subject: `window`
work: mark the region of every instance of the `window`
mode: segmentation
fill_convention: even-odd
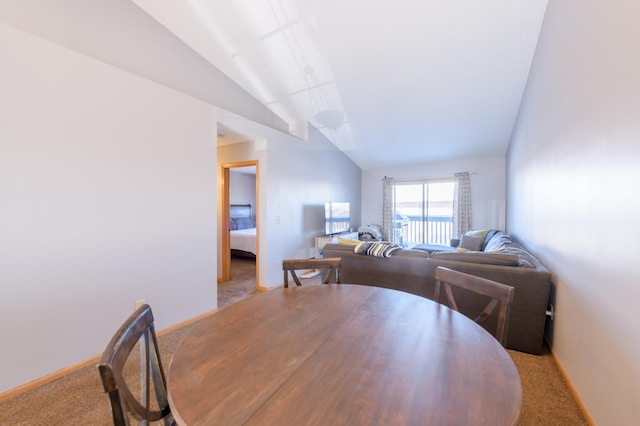
[[[395,239],[399,244],[410,247],[420,244],[439,244],[448,245],[453,235],[453,215],[454,179],[437,179],[439,180],[407,181],[396,181],[393,185],[393,202]]]

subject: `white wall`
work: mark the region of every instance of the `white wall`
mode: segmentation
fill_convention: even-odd
[[[0,23],[0,55],[3,59],[0,83],[0,198],[3,204],[0,213],[0,354],[0,392],[101,353],[114,331],[133,309],[135,300],[145,299],[154,309],[158,330],[216,307],[216,228],[216,161],[214,108],[202,102]]]
[[[505,161],[503,157],[489,157],[442,162],[430,163],[399,167],[370,169],[362,171],[362,224],[382,224],[382,180],[385,176],[402,179],[415,178],[452,178],[455,172],[470,172],[472,196],[473,220],[473,228],[478,229],[492,228],[496,226],[495,216],[492,209],[494,200],[505,201]]]
[[[556,315],[551,335],[553,350],[597,425],[640,425],[640,360],[640,321],[637,314],[640,297],[640,276],[636,244],[640,239],[640,200],[636,187],[640,181],[640,60],[638,52],[640,5],[636,0],[566,0],[550,1],[508,157],[508,230],[532,249],[553,273]]]
[[[314,129],[309,129],[309,142],[295,142],[285,139],[269,144],[269,154],[267,182],[267,219],[270,224],[269,231],[269,264],[278,266],[281,259],[295,257],[315,257],[315,237],[324,235],[324,202],[329,201],[350,201],[351,214],[356,222],[361,214],[361,170],[318,131]],[[269,285],[282,282],[281,267],[269,270]],[[280,224],[276,223],[279,216]],[[357,222],[351,226],[358,226]]]
[[[229,111],[240,114],[244,117],[287,132],[289,126],[281,119],[181,41],[172,33],[130,0],[0,0],[0,20],[6,23],[81,53],[194,97]]]
[[[306,208],[334,198],[352,201],[356,216],[360,214],[360,169],[316,131],[307,143],[281,132],[284,122],[199,57],[128,0],[25,0],[20,2],[0,1],[0,201],[0,393],[99,354],[137,300],[144,299],[153,306],[158,330],[216,308],[218,198],[216,122],[257,137],[246,159],[259,159],[265,181],[260,185],[261,225],[260,253],[266,260],[260,264],[261,283],[270,288],[282,282],[280,259],[313,252],[314,224],[307,221]],[[234,111],[221,110],[217,102]]]
[[[249,143],[226,145],[219,148],[219,163],[229,163],[251,160],[259,160],[258,172],[259,180],[258,194],[259,234],[259,283],[262,288],[272,288],[282,284],[281,260],[286,258],[307,257],[315,256],[315,237],[324,234],[324,202],[332,200],[350,201],[353,217],[360,218],[361,170],[318,131],[310,128],[308,141],[304,141],[255,123],[237,118],[230,120],[226,118],[222,120],[227,127],[231,127],[242,133],[254,136],[256,140]]]
[[[253,214],[255,214],[256,186],[256,175],[247,173],[235,172],[231,168],[229,179],[229,197],[230,204],[251,204],[253,210]]]

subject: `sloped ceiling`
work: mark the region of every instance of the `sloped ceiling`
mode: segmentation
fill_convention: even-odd
[[[288,123],[292,134],[305,138],[309,124],[316,127],[362,169],[475,157],[504,155],[518,111],[548,0],[233,0],[132,0]]]

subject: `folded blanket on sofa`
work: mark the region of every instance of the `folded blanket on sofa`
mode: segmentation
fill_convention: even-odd
[[[394,243],[382,242],[362,242],[354,247],[354,253],[378,257],[389,257],[395,252],[401,249],[400,246]]]

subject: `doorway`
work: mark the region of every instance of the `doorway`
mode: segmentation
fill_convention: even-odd
[[[222,227],[221,231],[222,241],[221,247],[222,251],[221,282],[225,282],[234,279],[232,264],[232,250],[241,257],[245,257],[244,262],[253,255],[255,264],[255,288],[259,285],[258,273],[259,269],[259,222],[258,189],[259,177],[257,160],[222,164]],[[232,217],[232,206],[247,206],[249,207],[233,210],[241,212],[241,218]],[[241,245],[237,248],[233,248],[231,242],[232,230],[241,235],[234,235],[234,241],[240,241]],[[249,242],[251,227],[246,224],[247,216],[254,228],[253,243]],[[242,218],[243,225],[237,226]],[[241,273],[245,273],[247,268],[243,268]],[[236,240],[240,236],[242,240]]]

